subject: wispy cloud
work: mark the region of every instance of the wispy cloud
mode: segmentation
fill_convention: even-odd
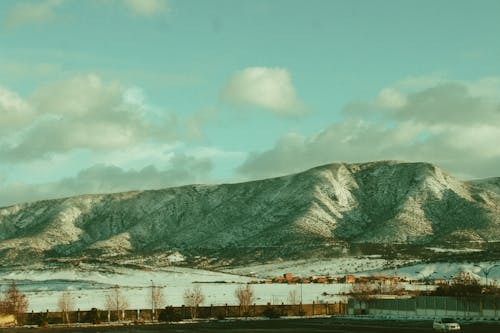
[[[54,19],[58,16],[58,9],[68,0],[38,0],[29,2],[28,1],[15,4],[6,15],[4,26],[9,29],[16,28],[27,25],[46,23]],[[126,8],[132,14],[136,16],[147,17],[151,17],[166,13],[170,11],[169,1],[165,0],[101,0],[97,2],[104,5],[111,5]]]
[[[125,5],[129,11],[136,15],[143,16],[152,16],[164,13],[168,11],[170,7],[167,0],[123,0]]]
[[[5,24],[7,28],[15,28],[24,25],[43,23],[52,20],[55,16],[56,9],[62,5],[65,0],[43,0],[45,1],[25,2],[16,4],[9,12],[6,19]]]

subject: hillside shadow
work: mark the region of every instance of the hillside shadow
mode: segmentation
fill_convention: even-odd
[[[484,237],[483,233],[488,229],[491,219],[486,210],[480,206],[477,202],[467,200],[448,188],[442,194],[441,199],[427,200],[423,205],[425,216],[431,222],[435,240],[448,240],[452,241],[451,234],[460,230],[471,232]]]

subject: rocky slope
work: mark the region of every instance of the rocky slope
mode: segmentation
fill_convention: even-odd
[[[15,205],[0,209],[0,253],[3,263],[32,260],[49,257],[70,258],[114,256],[131,257],[139,255],[178,252],[204,256],[224,255],[228,257],[239,255],[239,249],[247,249],[247,254],[258,256],[263,252],[272,257],[286,254],[305,255],[310,248],[319,251],[341,245],[356,243],[380,243],[433,244],[444,242],[488,242],[500,240],[500,178],[465,182],[454,178],[431,164],[384,161],[360,164],[330,164],[289,176],[243,183],[205,186],[194,185],[151,191],[140,191],[114,194],[82,196]]]

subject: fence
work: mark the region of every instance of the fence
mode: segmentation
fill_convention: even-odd
[[[197,307],[197,318],[254,317],[263,317],[266,310],[270,309],[280,316],[304,316],[339,315],[347,313],[347,303],[313,303],[311,304],[301,304],[289,305],[285,304],[277,305],[252,305],[248,307],[248,311],[241,306],[228,305],[218,306],[203,306]],[[18,321],[24,324],[28,324],[37,325],[43,322],[50,324],[62,324],[69,320],[70,323],[112,322],[120,320],[128,322],[136,322],[149,321],[160,318],[162,313],[166,309],[160,309],[156,310],[153,317],[152,309],[125,310],[117,312],[115,311],[94,309],[90,311],[72,311],[67,313],[59,312],[37,312],[26,313],[18,316]],[[182,320],[191,318],[191,308],[182,306],[180,307],[171,307],[170,310],[176,312]]]
[[[469,319],[475,318],[490,319],[499,319],[500,305],[500,298],[493,296],[467,297],[424,296],[418,296],[414,298],[400,299],[373,299],[366,301],[349,300],[348,309],[348,314],[363,314],[382,315],[404,317],[449,317]]]

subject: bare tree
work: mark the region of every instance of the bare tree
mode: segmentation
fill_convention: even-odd
[[[123,320],[123,314],[124,310],[128,308],[129,304],[127,299],[122,293],[119,286],[115,285],[110,292],[106,295],[105,304],[106,309],[110,311],[116,311],[116,313],[118,320]]]
[[[294,289],[290,291],[288,295],[288,301],[290,305],[294,305],[298,304],[298,296],[296,290],[295,291]]]
[[[401,295],[405,293],[405,291],[404,287],[398,280],[394,279],[390,279],[385,281],[385,282],[381,287],[381,292],[385,294],[392,295]]]
[[[2,313],[14,315],[19,324],[19,315],[26,312],[28,308],[29,304],[28,300],[26,295],[20,292],[14,280],[4,294],[2,299],[0,303],[0,312]]]
[[[239,302],[239,304],[242,308],[245,315],[246,316],[248,316],[250,307],[253,303],[255,299],[255,294],[253,289],[251,285],[250,284],[246,284],[246,286],[239,286],[235,291],[235,295]]]
[[[61,294],[61,295],[58,300],[58,306],[62,313],[63,313],[65,320],[67,324],[70,324],[69,313],[69,312],[73,311],[75,306],[74,303],[72,295],[70,291],[66,291]]]
[[[366,301],[372,297],[376,292],[376,290],[372,285],[370,281],[363,281],[361,282],[357,282],[352,285],[351,290],[351,294],[354,299],[361,301]]]
[[[185,305],[189,307],[190,309],[192,319],[197,317],[197,307],[204,302],[205,297],[200,287],[198,286],[197,286],[192,289],[186,289],[184,292],[184,297],[183,295]]]

